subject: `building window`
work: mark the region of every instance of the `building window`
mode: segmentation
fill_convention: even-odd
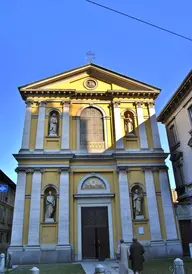
[[[82,111],[80,119],[80,142],[81,148],[91,149],[104,148],[104,130],[102,113],[97,109],[93,107],[88,107]]]
[[[192,104],[188,109],[190,120],[192,125]]]
[[[172,125],[169,130],[170,134],[170,142],[172,147],[177,144],[178,140],[177,142],[177,137],[176,132],[175,125]]]

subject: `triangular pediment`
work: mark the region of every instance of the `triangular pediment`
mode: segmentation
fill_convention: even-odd
[[[44,79],[19,87],[21,93],[25,91],[32,90],[36,90],[40,91],[49,90],[54,92],[54,90],[70,90],[84,92],[108,92],[117,91],[121,92],[125,91],[132,92],[153,92],[158,93],[161,91],[155,87],[134,79],[115,72],[91,63],[80,67],[76,68]],[[91,84],[95,85],[90,87]]]

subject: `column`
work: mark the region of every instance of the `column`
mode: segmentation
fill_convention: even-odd
[[[140,144],[140,148],[142,149],[146,149],[148,148],[148,144],[146,131],[144,117],[143,115],[142,102],[136,102],[136,106],[138,121],[139,128]]]
[[[41,190],[42,174],[43,170],[42,170],[38,169],[40,170],[35,170],[32,176],[32,183],[31,200],[30,209],[29,222],[28,241],[28,246],[39,246],[40,230],[40,208]]]
[[[12,227],[11,246],[22,246],[23,229],[24,215],[24,209],[25,197],[26,177],[26,173],[24,170],[20,170],[19,168],[15,170],[18,172],[17,179],[17,183],[15,199],[14,208],[13,220]]]
[[[130,200],[128,182],[128,177],[127,170],[125,169],[119,169],[118,172],[119,189],[120,199],[120,205],[121,217],[122,237],[123,238],[125,242],[132,242],[133,235],[132,220],[131,209],[130,204]]]
[[[156,194],[155,190],[154,181],[152,170],[151,168],[146,168],[144,169],[145,177],[145,181],[147,198],[148,210],[149,216],[149,220],[151,237],[151,241],[158,241],[162,240],[160,223],[159,219],[159,215],[157,205]]]
[[[151,127],[153,140],[154,148],[157,149],[161,149],[160,137],[159,134],[157,122],[155,111],[154,104],[155,103],[152,102],[148,103],[149,112]]]
[[[26,104],[25,121],[24,124],[23,134],[21,148],[23,150],[27,150],[29,149],[30,135],[31,119],[32,107],[33,101],[27,101],[25,102]]]
[[[116,148],[117,149],[123,149],[124,147],[122,132],[122,128],[120,112],[120,102],[113,102],[114,117],[115,131]]]
[[[69,113],[70,101],[62,101],[63,109],[62,126],[62,135],[61,148],[62,150],[65,149],[69,150],[69,125],[70,127],[69,122]]]
[[[60,175],[60,182],[59,201],[59,211],[58,230],[58,245],[65,245],[69,244],[69,169],[67,168],[61,168],[63,169],[59,169]]]
[[[35,149],[42,150],[43,150],[44,140],[44,134],[45,120],[45,116],[46,102],[42,101],[44,102],[40,102],[39,107],[38,121],[37,125],[36,142]]]
[[[170,188],[167,171],[166,169],[160,169],[159,172],[159,177],[161,193],[163,208],[165,224],[166,230],[167,240],[174,240],[178,239],[177,233],[176,229],[175,218],[174,214],[172,201],[170,193]]]

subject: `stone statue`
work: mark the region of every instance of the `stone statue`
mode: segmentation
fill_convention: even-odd
[[[134,129],[134,125],[133,120],[130,115],[131,114],[127,114],[127,117],[124,118],[124,124],[125,130],[125,134],[128,135],[131,133],[133,133]]]
[[[55,197],[53,196],[51,191],[50,190],[46,198],[45,211],[45,222],[50,222],[54,221],[53,216],[55,209]]]
[[[50,118],[49,134],[49,136],[57,136],[57,132],[58,122],[56,113],[53,113],[51,117]]]
[[[140,189],[136,188],[133,194],[133,204],[135,219],[139,219],[141,217],[144,218],[142,210],[143,194],[138,190]],[[140,217],[138,217],[139,215]]]

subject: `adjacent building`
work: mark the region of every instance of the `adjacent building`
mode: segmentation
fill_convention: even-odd
[[[8,185],[8,191],[6,192],[0,192],[0,252],[4,254],[7,250],[10,243],[11,237],[12,224],[14,205],[16,187],[15,183],[1,170],[0,171],[0,185]]]
[[[74,260],[105,258],[114,258],[119,241],[122,237],[128,245],[132,242],[132,238],[136,235],[145,247],[147,257],[179,256],[182,250],[176,225],[167,170],[165,163],[168,154],[164,153],[161,146],[155,113],[154,102],[160,92],[158,88],[94,64],[89,64],[19,87],[19,92],[26,105],[26,111],[22,143],[20,151],[14,155],[18,163],[18,176],[12,235],[10,249],[13,253],[13,263],[32,263],[63,262]]]
[[[189,73],[181,84],[163,109],[158,117],[158,121],[163,123],[166,127],[170,150],[171,156],[170,160],[172,161],[176,185],[176,189],[178,198],[178,202],[176,205],[176,212],[179,223],[184,255],[189,255],[189,243],[192,243],[192,70]]]

